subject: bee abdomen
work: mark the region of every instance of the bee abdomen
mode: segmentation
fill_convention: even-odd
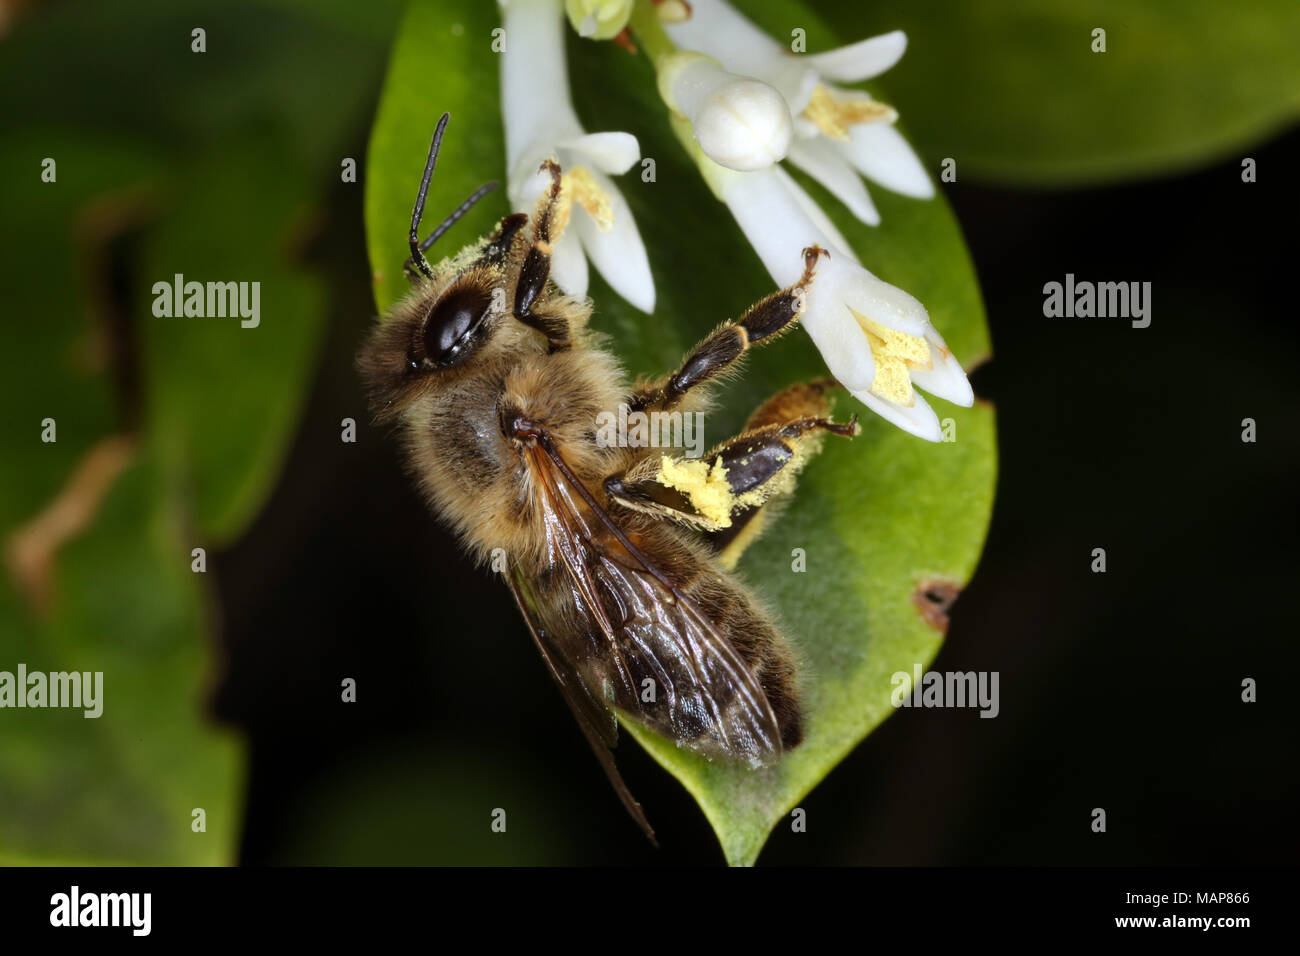
[[[797,671],[793,653],[785,639],[736,582],[720,576],[706,574],[694,580],[686,592],[724,636],[744,662],[767,697],[780,730],[782,747],[788,751],[803,741],[802,713],[797,688]],[[731,708],[742,706],[734,699],[726,705]]]

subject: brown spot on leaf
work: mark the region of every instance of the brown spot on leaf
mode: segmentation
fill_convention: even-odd
[[[937,580],[928,580],[920,583],[914,593],[913,598],[915,604],[928,624],[942,634],[946,634],[949,622],[949,612],[960,594],[961,589],[958,585],[949,581]]]

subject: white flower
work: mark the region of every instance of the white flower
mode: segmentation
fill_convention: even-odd
[[[566,0],[565,9],[569,20],[574,29],[580,36],[597,40],[611,39],[619,34],[626,26],[634,5],[633,0]]]
[[[918,198],[931,198],[935,188],[914,152],[893,125],[897,112],[862,92],[845,89],[830,82],[857,83],[885,72],[900,59],[906,47],[906,36],[899,30],[820,54],[793,54],[722,0],[691,0],[692,16],[683,22],[666,24],[667,32],[680,47],[707,53],[732,72],[765,81],[783,94],[794,119],[794,133],[787,159],[821,184],[864,222],[875,226],[881,219],[858,173],[898,193]]]
[[[923,305],[911,295],[877,278],[859,263],[846,241],[814,201],[778,166],[744,174],[700,161],[712,188],[724,200],[772,277],[781,287],[798,283],[804,265],[803,248],[818,244],[830,253],[818,262],[815,279],[806,293],[802,321],[832,373],[854,396],[887,420],[913,434],[934,442],[942,438],[938,417],[914,386],[961,406],[973,405],[974,396],[962,368],[933,326]]]
[[[557,159],[563,171],[563,198],[571,210],[567,226],[553,246],[551,273],[556,284],[567,293],[585,296],[588,285],[587,257],[617,293],[646,313],[654,310],[655,293],[645,248],[628,205],[608,176],[628,171],[641,157],[637,138],[626,132],[585,133],[578,121],[568,90],[561,0],[502,0],[506,44],[501,67],[501,92],[507,155],[507,192],[514,209],[529,212],[549,184],[549,176],[538,171],[544,159]]]
[[[729,73],[710,57],[694,52],[678,52],[663,58],[657,65],[660,94],[667,104],[691,123],[696,140],[706,155],[727,168],[744,171],[764,168],[785,158],[792,134],[792,123],[788,107],[781,94],[766,83]]]

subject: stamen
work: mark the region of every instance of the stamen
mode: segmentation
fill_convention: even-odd
[[[559,228],[555,234],[560,234],[567,223],[573,203],[577,203],[593,220],[600,232],[609,232],[615,223],[612,203],[609,197],[586,167],[576,166],[565,170],[562,177],[559,214],[557,218]]]
[[[913,405],[915,397],[910,375],[911,369],[926,370],[933,368],[930,344],[923,336],[910,335],[877,323],[852,310],[855,318],[866,334],[876,369],[875,378],[869,390],[873,395],[907,408]]]
[[[897,118],[897,112],[888,105],[872,99],[864,93],[838,97],[823,84],[818,83],[803,114],[828,136],[838,140],[848,140],[848,127],[858,124],[881,121],[894,122]]]

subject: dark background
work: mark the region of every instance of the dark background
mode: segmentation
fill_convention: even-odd
[[[972,710],[901,710],[869,737],[804,800],[809,832],[775,831],[760,862],[856,864],[1295,863],[1297,845],[1294,586],[1296,425],[1294,267],[1300,134],[1254,150],[1259,182],[1242,183],[1239,157],[1194,174],[1113,188],[1054,192],[943,185],[962,222],[985,294],[995,357],[972,376],[979,396],[996,404],[1001,474],[990,535],[977,573],[955,608],[947,640],[932,669],[1000,671],[1001,715],[988,721]],[[338,185],[312,256],[333,278],[333,324],[309,408],[274,496],[243,541],[216,559],[227,670],[213,704],[218,717],[248,733],[252,766],[241,862],[437,863],[442,862],[721,863],[721,851],[693,800],[630,741],[619,749],[620,768],[658,830],[663,849],[652,850],[623,812],[537,657],[502,583],[467,563],[403,476],[392,435],[369,427],[351,360],[373,317],[358,191]],[[1044,319],[1042,286],[1070,272],[1082,280],[1152,282],[1152,326],[1134,330],[1125,319]],[[532,832],[525,850],[465,823],[505,806],[512,831]],[[358,706],[338,706],[339,675],[358,679]],[[340,417],[361,422],[357,445],[338,442]],[[1089,571],[1094,547],[1107,549],[1107,573]],[[1258,681],[1258,703],[1240,701],[1244,677]],[[1107,833],[1091,832],[1092,808],[1107,810]],[[1257,420],[1257,443],[1240,441],[1245,417]]]

